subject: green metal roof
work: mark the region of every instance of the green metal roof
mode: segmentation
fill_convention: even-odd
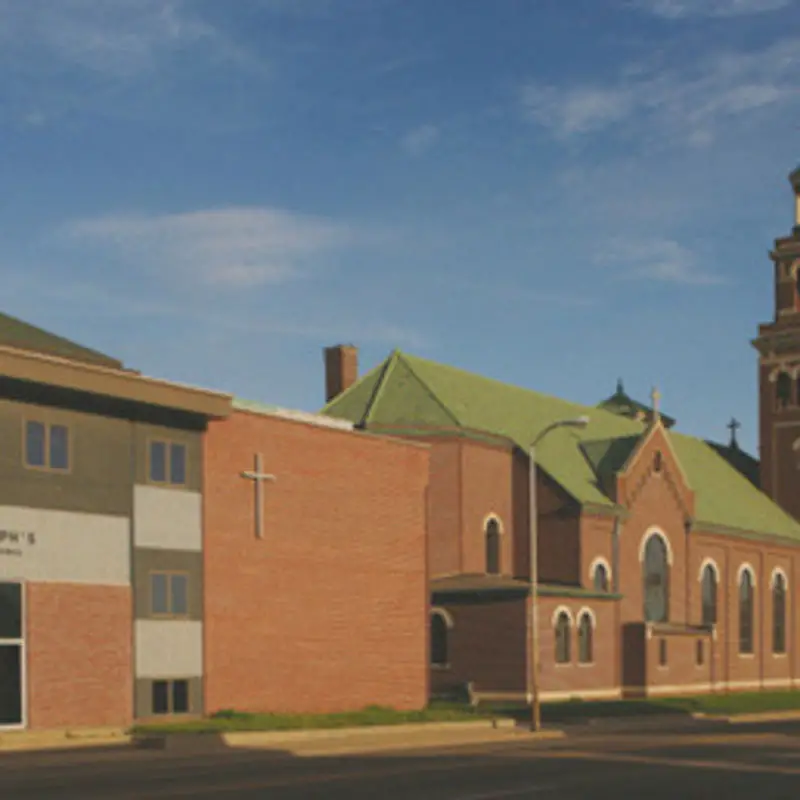
[[[557,420],[585,415],[591,417],[586,429],[564,428],[556,429],[538,445],[537,463],[579,503],[600,510],[617,508],[597,478],[619,471],[646,428],[645,423],[600,408],[584,406],[396,351],[385,361],[324,407],[322,413],[369,427],[402,428],[421,431],[425,428],[468,428],[507,438],[525,449],[543,428]],[[702,440],[671,431],[666,432],[696,497],[696,524],[720,530],[789,538],[800,542],[800,525],[763,494],[742,474]]]
[[[0,345],[21,349],[95,365],[118,369],[123,367],[122,362],[109,356],[66,339],[6,314],[0,312]]]

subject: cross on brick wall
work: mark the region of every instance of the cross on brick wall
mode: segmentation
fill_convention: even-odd
[[[256,453],[254,459],[254,469],[242,472],[241,477],[254,481],[255,485],[255,516],[256,536],[263,539],[263,483],[266,481],[273,482],[277,480],[276,476],[269,474],[263,472],[262,457],[261,453]]]

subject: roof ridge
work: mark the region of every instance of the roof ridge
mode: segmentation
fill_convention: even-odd
[[[398,349],[394,349],[383,363],[379,377],[366,405],[362,416],[357,425],[364,428],[367,424],[370,416],[388,381],[388,379],[399,358],[400,352]]]
[[[598,406],[567,400],[562,397],[522,386],[449,364],[406,353],[399,353],[411,369],[413,365],[408,360],[422,362],[436,368],[442,368],[454,371],[478,380],[489,382],[499,386],[527,393],[548,401],[553,401],[587,413],[590,417],[592,413],[598,411],[610,418],[618,420],[623,419],[619,415]],[[639,434],[645,431],[646,426],[637,420],[629,419],[628,422],[638,424],[642,426]],[[419,378],[418,374],[414,371],[415,377]]]
[[[402,360],[416,380],[427,393],[451,419],[457,427],[465,427],[455,414],[438,396],[424,379],[420,377],[418,373],[414,368],[407,355],[396,349],[398,360]],[[411,356],[412,361],[415,357]]]

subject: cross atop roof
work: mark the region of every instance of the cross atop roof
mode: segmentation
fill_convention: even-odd
[[[730,430],[731,435],[730,446],[732,448],[738,448],[737,435],[737,430],[741,428],[741,424],[739,421],[732,417],[731,420],[726,427]]]
[[[654,419],[660,419],[660,411],[659,407],[660,403],[661,395],[657,388],[653,387],[651,394],[651,398],[653,414]]]

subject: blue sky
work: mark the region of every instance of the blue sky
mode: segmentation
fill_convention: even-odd
[[[119,357],[148,374],[231,391],[244,397],[312,411],[323,403],[322,347],[342,341],[358,344],[364,371],[396,348],[577,401],[595,403],[611,393],[619,375],[632,395],[645,400],[654,383],[683,431],[724,440],[731,414],[743,421],[742,444],[756,449],[756,356],[748,342],[772,313],[771,243],[791,229],[793,205],[786,176],[800,156],[800,3],[792,0],[176,0],[0,0],[0,203],[2,310]]]

